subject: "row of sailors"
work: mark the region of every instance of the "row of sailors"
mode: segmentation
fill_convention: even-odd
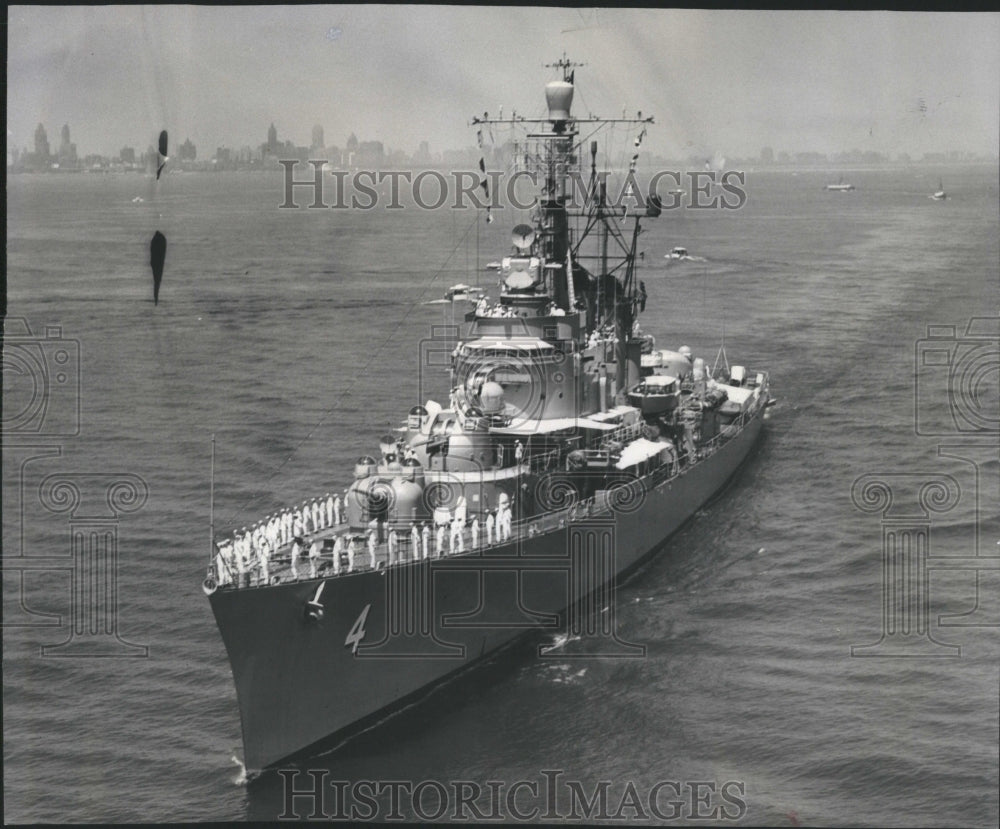
[[[296,537],[301,537],[342,524],[346,519],[346,505],[339,496],[327,493],[326,497],[303,502],[298,508],[288,509],[268,517],[249,528],[244,527],[222,546],[231,547],[235,557],[244,559],[259,555],[264,544],[274,550],[289,543]]]
[[[476,314],[479,317],[514,317],[518,316],[513,306],[497,303],[490,306],[485,296],[477,303]]]
[[[597,347],[601,342],[613,344],[617,344],[618,338],[614,336],[613,331],[609,332],[600,332],[596,330],[591,332],[588,339],[587,348],[590,349]]]
[[[476,313],[477,317],[516,317],[518,315],[514,307],[497,303],[491,306],[488,302],[487,297],[482,297],[477,304]],[[566,311],[554,302],[550,302],[545,311],[545,316],[566,316]]]
[[[258,585],[270,583],[271,548],[266,539],[248,555],[231,545],[220,544],[216,558],[217,581],[220,586],[233,581],[244,585],[255,571]],[[433,554],[431,542],[432,531],[427,522],[410,525],[409,540],[412,560],[465,552],[465,515],[457,515],[449,522],[435,523]],[[359,567],[362,553],[358,543],[366,536],[338,534],[332,542],[332,569],[334,575],[351,572]],[[309,568],[309,578],[317,578],[324,546],[321,539],[314,537],[308,547],[302,535],[292,539],[289,571],[292,580],[298,580],[300,559],[305,558]],[[508,541],[512,533],[512,510],[508,504],[502,504],[495,513],[488,511],[483,523],[486,547]],[[408,560],[400,547],[405,541],[405,534],[391,528],[386,541],[387,562],[390,566]],[[379,530],[373,527],[367,534],[368,567],[374,569],[378,567]],[[478,515],[468,524],[472,549],[480,547],[481,528]]]

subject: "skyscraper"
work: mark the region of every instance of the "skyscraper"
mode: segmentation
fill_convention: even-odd
[[[321,149],[325,147],[323,126],[317,124],[313,126],[312,133],[312,138],[311,149]]]
[[[277,131],[273,122],[272,122],[268,131],[267,145],[266,148],[268,152],[275,153],[278,147],[277,136]]]
[[[62,167],[76,163],[76,145],[70,142],[70,129],[68,124],[64,124],[61,133],[61,141],[59,151],[59,162]]]
[[[36,158],[38,163],[48,165],[50,156],[50,149],[46,132],[43,125],[40,122],[36,129],[34,138],[35,152]]]

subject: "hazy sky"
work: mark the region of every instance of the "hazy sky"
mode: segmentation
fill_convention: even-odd
[[[261,144],[273,120],[281,138],[309,145],[313,123],[323,124],[327,143],[342,147],[351,132],[412,154],[421,139],[430,141],[432,152],[475,144],[469,117],[484,110],[538,114],[544,112],[542,88],[555,75],[543,66],[563,53],[588,65],[577,73],[576,114],[620,115],[623,107],[657,118],[643,149],[673,157],[691,154],[756,155],[765,144],[779,150],[834,153],[854,149],[915,154],[954,149],[996,155],[1000,136],[1000,14],[953,13],[731,11],[428,6],[66,7],[9,7],[7,113],[8,145],[33,147],[34,128],[42,121],[55,150],[63,123],[68,123],[79,152],[115,155],[126,144],[141,150],[165,127],[176,143],[189,136],[205,159],[220,145]]]

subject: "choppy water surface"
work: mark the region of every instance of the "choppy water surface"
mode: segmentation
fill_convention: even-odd
[[[558,642],[547,659],[516,652],[328,756],[300,764],[343,780],[544,782],[543,770],[558,770],[587,789],[611,780],[614,805],[629,782],[644,794],[659,781],[737,781],[744,786],[742,822],[774,825],[997,826],[1000,575],[980,574],[978,612],[946,627],[939,615],[969,613],[978,601],[975,571],[933,569],[929,589],[932,637],[962,650],[947,658],[859,658],[850,648],[879,641],[883,514],[861,512],[851,501],[852,484],[861,474],[953,476],[962,494],[945,512],[930,514],[932,555],[995,554],[999,535],[995,441],[942,455],[938,446],[978,440],[950,418],[947,367],[913,368],[929,325],[957,325],[956,348],[972,316],[997,313],[997,170],[971,167],[945,171],[951,200],[932,202],[938,170],[858,171],[853,194],[825,193],[823,173],[751,172],[744,210],[668,211],[641,237],[649,302],[641,323],[663,349],[685,344],[712,361],[724,329],[729,360],[770,369],[776,404],[762,445],[723,496],[698,514],[616,597],[620,638],[647,647],[644,660],[582,659],[573,642]],[[119,629],[124,640],[148,647],[148,658],[52,658],[38,650],[68,637],[69,570],[26,575],[25,600],[32,612],[62,615],[62,625],[45,628],[19,608],[17,574],[4,576],[4,796],[8,821],[272,820],[283,811],[282,777],[269,773],[248,788],[240,779],[239,711],[225,653],[201,587],[208,543],[211,434],[216,434],[216,525],[239,527],[274,508],[348,482],[351,463],[423,393],[443,394],[448,377],[419,371],[416,344],[449,318],[450,306],[426,305],[456,281],[489,283],[483,264],[505,253],[510,222],[474,225],[470,211],[280,211],[281,181],[274,175],[169,175],[157,189],[141,176],[19,176],[8,182],[8,292],[10,317],[23,317],[40,338],[51,325],[80,347],[79,434],[8,439],[4,453],[4,554],[69,555],[70,516],[41,507],[37,487],[51,473],[132,473],[149,486],[145,506],[119,518]],[[147,243],[157,228],[170,240],[160,305],[152,305]],[[996,362],[977,388],[984,408],[997,398]],[[699,259],[667,265],[663,255],[683,245]],[[5,397],[25,393],[5,373]]]

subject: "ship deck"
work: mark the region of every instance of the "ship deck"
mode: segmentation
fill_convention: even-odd
[[[495,529],[491,542],[481,521],[475,543],[470,522],[453,536],[449,524],[435,525],[431,518],[417,523],[418,532],[426,525],[429,529],[428,550],[423,549],[423,533],[415,551],[412,535],[412,524],[402,527],[383,525],[381,530],[352,528],[346,522],[301,535],[305,543],[293,569],[292,564],[292,541],[280,545],[268,558],[266,576],[256,556],[240,573],[235,561],[224,562],[218,554],[209,569],[209,579],[215,580],[218,589],[236,589],[259,588],[291,581],[308,581],[400,566],[424,558],[450,558],[508,544],[522,536],[532,536],[563,528],[567,523],[610,515],[614,511],[616,499],[633,497],[639,493],[625,493],[611,489],[598,491],[589,498],[572,500],[560,509],[519,518],[512,516],[510,536],[502,540]],[[766,393],[735,422],[699,448],[697,460],[658,467],[623,486],[649,489],[680,478],[742,432],[747,424],[766,409],[768,402]],[[337,565],[325,542],[335,542],[338,537],[342,539],[345,550],[353,537],[356,550],[352,566]],[[314,541],[319,543],[322,554],[311,564],[307,552]],[[396,548],[390,554],[389,533],[393,528],[396,532]],[[437,542],[437,526],[444,526],[443,542],[439,553]],[[372,532],[378,533],[374,551],[369,548],[368,535]]]

